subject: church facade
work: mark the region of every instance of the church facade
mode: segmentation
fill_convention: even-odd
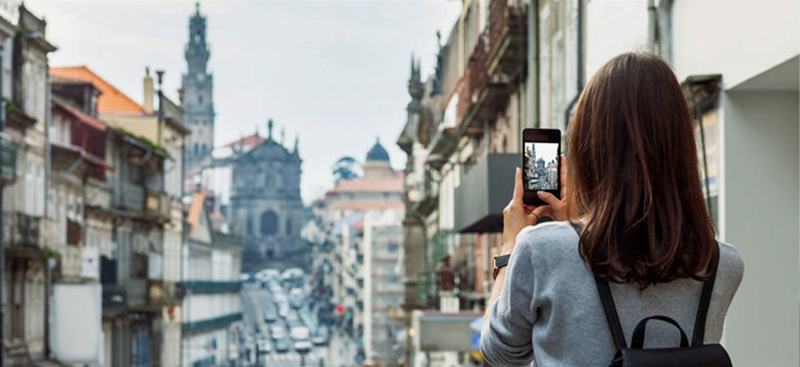
[[[206,17],[201,15],[198,4],[194,15],[189,20],[189,40],[185,49],[185,56],[188,66],[187,73],[182,76],[182,94],[181,99],[184,110],[184,122],[191,131],[184,144],[185,156],[184,170],[189,171],[198,166],[209,156],[214,147],[214,119],[215,115],[213,100],[213,75],[208,72],[207,67],[210,53],[206,39]]]
[[[233,161],[231,174],[230,213],[228,218],[243,241],[245,252],[243,256],[243,271],[254,271],[265,267],[286,268],[295,266],[305,267],[306,246],[300,235],[303,222],[303,206],[300,193],[301,163],[296,140],[292,151],[273,138],[272,131],[273,125],[270,119],[268,126],[268,135],[266,139]]]

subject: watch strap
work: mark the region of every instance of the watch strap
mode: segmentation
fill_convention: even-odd
[[[510,255],[501,255],[494,257],[494,263],[495,263],[493,271],[493,280],[496,280],[498,274],[501,268],[507,266],[509,261]]]

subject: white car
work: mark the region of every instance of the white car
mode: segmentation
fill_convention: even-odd
[[[298,352],[303,353],[310,351],[312,347],[312,345],[310,341],[306,339],[307,340],[301,340],[295,341],[293,345],[295,350]]]
[[[260,339],[257,346],[258,353],[262,354],[266,354],[271,352],[272,351],[272,347],[268,339]]]

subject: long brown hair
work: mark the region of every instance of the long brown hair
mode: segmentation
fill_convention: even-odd
[[[613,58],[597,72],[583,91],[569,129],[569,187],[573,202],[588,220],[581,235],[580,252],[596,277],[618,282],[638,282],[641,288],[679,278],[706,279],[701,273],[709,263],[715,242],[713,225],[706,208],[702,194],[692,118],[678,82],[670,67],[660,58],[649,54],[627,53]]]

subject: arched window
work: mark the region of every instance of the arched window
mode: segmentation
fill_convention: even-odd
[[[198,105],[201,105],[202,107],[203,101],[203,97],[202,95],[198,95]]]
[[[278,229],[278,218],[274,211],[270,211],[262,213],[260,225],[261,223],[260,230],[261,234],[266,236],[275,235]]]
[[[287,218],[286,221],[286,234],[287,236],[291,236],[292,228],[292,223],[291,218]]]
[[[202,146],[202,154],[205,155],[207,151],[207,147],[206,143],[203,143]]]
[[[254,235],[252,217],[248,216],[246,220],[246,234],[249,235]]]
[[[194,154],[195,156],[199,155],[199,145],[200,144],[196,143],[194,145]]]

